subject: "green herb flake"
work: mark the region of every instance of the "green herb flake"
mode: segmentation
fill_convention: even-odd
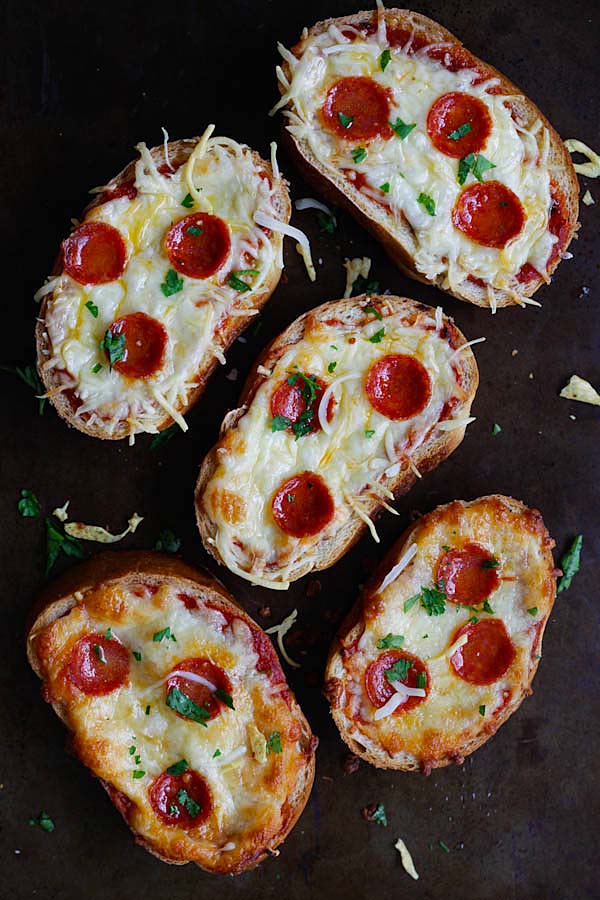
[[[95,305],[91,300],[85,303],[85,309],[86,307],[94,318],[98,318],[98,307],[99,306]]]
[[[420,689],[426,689],[427,683],[427,676],[425,672],[418,672],[416,676],[416,687]]]
[[[214,693],[215,697],[222,701],[226,706],[235,711],[235,707],[231,695],[222,689],[218,688]]]
[[[405,601],[403,607],[403,611],[406,613],[418,602],[420,594],[416,594]]]
[[[150,704],[148,704],[145,709],[145,715],[148,716],[150,715],[151,708]]]
[[[209,711],[205,708],[197,705],[178,688],[174,686],[169,692],[166,701],[167,706],[184,717],[201,725],[207,728],[207,722],[210,717]]]
[[[328,364],[327,372],[332,375],[337,365],[337,361],[333,361]]]
[[[377,645],[378,649],[387,649],[392,648],[397,649],[401,647],[404,642],[404,636],[388,633],[385,637],[381,638],[377,641]]]
[[[281,737],[280,732],[274,731],[268,736],[266,743],[266,749],[267,753],[282,753]]]
[[[379,189],[383,192],[385,193],[389,193],[390,187],[390,186],[389,182],[386,182],[381,185]]]
[[[185,789],[180,789],[177,794],[177,800],[180,805],[184,807],[192,818],[196,818],[202,810],[201,806],[193,800]]]
[[[528,614],[529,614],[534,617],[537,616],[538,612],[538,607],[532,607],[527,609]]]
[[[173,635],[169,626],[153,634],[153,642],[161,642],[165,639],[173,641],[176,641],[176,638],[174,634]]]
[[[450,853],[450,849],[447,844],[444,841],[440,840],[438,842],[440,848],[446,853]]]
[[[446,552],[448,552],[450,549],[449,545],[442,545],[442,549]]]
[[[124,357],[126,350],[126,337],[124,333],[113,333],[109,327],[106,332],[99,346],[107,355],[109,360],[109,368],[111,371],[115,363],[119,361]]]
[[[28,821],[28,825],[38,825],[44,832],[50,833],[54,831],[55,825],[53,821],[46,811],[41,811],[38,817],[31,817]]]
[[[319,210],[317,213],[317,220],[322,232],[332,235],[334,234],[337,226],[337,221],[334,214]]]
[[[274,432],[283,431],[292,426],[292,421],[281,415],[276,415],[271,421],[271,431]]]
[[[477,154],[474,166],[472,171],[474,176],[478,181],[483,182],[483,175],[485,171],[495,168],[495,164],[488,160],[481,154]]]
[[[374,811],[371,816],[372,821],[384,827],[387,827],[388,823],[384,805],[381,803],[379,803]]]
[[[351,155],[355,163],[357,164],[361,163],[365,159],[367,155],[367,150],[363,147],[357,147],[351,151]]]
[[[39,377],[37,370],[34,366],[26,366],[22,368],[9,366],[0,366],[0,371],[8,372],[15,375],[34,391],[38,400],[38,411],[39,415],[43,415],[44,410],[47,398],[42,396],[46,391]]]
[[[112,628],[108,627],[106,632],[105,635],[105,639],[108,640],[112,640],[113,638]]]
[[[499,561],[493,556],[490,560],[486,559],[481,564],[482,569],[495,569],[499,567]]]
[[[192,236],[198,236],[202,234],[203,234],[203,229],[193,225],[192,225],[188,227],[187,226],[186,233]]]
[[[142,653],[139,651],[135,650],[131,652],[133,653],[132,654],[136,660],[136,661],[140,662],[142,659]]]
[[[483,175],[485,171],[497,167],[481,154],[470,153],[459,161],[458,172],[457,178],[460,185],[464,184],[470,172],[471,172],[478,181],[483,182]]]
[[[364,307],[364,311],[373,315],[377,320],[382,321],[383,317],[381,313],[374,307],[370,305]]]
[[[436,215],[436,210],[435,201],[428,195],[422,192],[417,196],[417,202],[422,205],[428,214],[433,217]]]
[[[160,285],[161,290],[165,297],[169,297],[183,290],[183,278],[180,278],[174,269],[169,269],[166,274],[164,282]]]
[[[96,363],[98,364],[95,364],[91,371],[92,371],[93,374],[97,374],[99,371],[103,369],[103,365],[100,363]]]
[[[350,296],[353,297],[363,294],[378,294],[380,291],[380,285],[379,281],[372,279],[367,279],[359,274],[352,284],[351,292]]]
[[[99,645],[94,645],[92,649],[95,655],[99,660],[102,664],[106,665],[107,662],[103,648]]]
[[[470,123],[466,122],[450,133],[447,136],[450,140],[457,141],[461,139],[464,136],[472,131],[472,127]]]
[[[398,116],[395,123],[389,122],[390,126],[397,136],[402,140],[404,140],[416,126],[416,123],[408,124],[404,122]]]
[[[391,683],[400,681],[401,682],[406,678],[410,669],[413,665],[412,661],[407,658],[400,658],[389,668],[385,670],[385,675],[388,681]]]
[[[445,592],[436,588],[430,588],[422,587],[420,596],[421,604],[429,616],[438,616],[445,613],[445,606],[446,596]]]
[[[221,751],[218,747],[213,754],[212,757],[214,759],[222,755],[221,752]]]
[[[247,292],[252,290],[252,286],[242,279],[241,276],[245,275],[253,277],[260,275],[259,270],[249,269],[247,270],[237,270],[231,273],[227,281],[228,285],[238,292]]]
[[[580,559],[583,539],[582,535],[578,535],[573,541],[568,549],[561,559],[560,564],[563,573],[558,582],[557,591],[559,593],[569,588],[573,578],[580,568]]]
[[[373,429],[365,429],[364,433],[366,438],[371,438],[375,434],[375,430]]]
[[[386,68],[391,60],[391,52],[389,48],[386,48],[382,53],[380,57],[380,66],[382,73]]]
[[[182,759],[167,768],[166,772],[171,775],[179,775],[185,772],[189,768],[189,764],[186,759]]]
[[[133,779],[136,780],[143,778],[146,774],[144,770],[135,769],[137,770],[133,770],[132,775]]]
[[[295,495],[287,493],[287,501],[290,503],[294,502],[295,496]]]
[[[483,611],[490,615],[491,615],[495,614],[488,600],[486,598],[483,603],[482,607]]]
[[[480,705],[479,708],[479,713],[481,716],[485,716],[486,708],[486,706],[484,705]]]
[[[188,209],[192,208],[193,204],[194,204],[194,200],[190,193],[187,193],[185,197],[181,203],[181,206]]]
[[[18,511],[22,517],[39,517],[41,510],[41,505],[35,494],[31,491],[26,489],[21,489],[21,498],[18,502]]]
[[[135,745],[131,745],[128,749],[128,753],[133,756],[135,754],[136,750],[136,749]]]
[[[338,112],[338,117],[339,121],[343,128],[349,128],[353,121],[353,117],[348,116],[341,112]]]
[[[154,548],[155,550],[170,553],[177,553],[181,546],[181,539],[176,536],[170,529],[164,529],[160,532]]]
[[[368,339],[372,343],[380,343],[385,334],[385,328],[382,328],[379,330]]]
[[[169,427],[161,431],[154,436],[150,444],[150,450],[155,451],[161,448],[166,443],[180,430],[180,425],[174,424]]]
[[[48,574],[62,550],[66,555],[81,559],[84,557],[84,552],[80,542],[76,539],[62,532],[54,523],[50,518],[45,518],[47,550],[46,557],[46,574]]]
[[[494,423],[491,432],[493,436],[495,436],[500,433],[502,429],[501,428],[498,423]]]

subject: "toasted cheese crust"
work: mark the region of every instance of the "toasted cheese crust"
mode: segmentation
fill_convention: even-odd
[[[353,751],[378,767],[425,771],[459,761],[486,741],[518,707],[529,689],[541,655],[542,635],[554,602],[556,582],[551,550],[554,545],[538,513],[511,498],[495,495],[468,502],[455,501],[420,518],[396,543],[365,589],[357,605],[343,625],[331,649],[325,676],[332,714],[342,736]],[[392,646],[415,658],[428,674],[419,682],[424,689],[413,707],[387,714],[369,686],[367,671]],[[444,561],[474,553],[476,570],[468,575],[470,592],[451,602],[454,580],[440,577],[452,570]],[[477,654],[469,655],[469,641],[478,640]],[[483,579],[486,597],[473,593]],[[431,606],[431,589],[439,591]]]
[[[311,569],[331,565],[368,525],[378,541],[370,516],[409,486],[455,446],[463,436],[477,382],[475,360],[461,333],[437,310],[393,296],[368,297],[327,303],[298,320],[265,353],[248,384],[242,406],[224,420],[221,439],[202,465],[196,496],[198,522],[206,548],[233,571],[247,579],[271,587],[282,587]],[[282,529],[275,498],[282,485],[307,472],[320,476],[329,493],[332,513],[328,522],[300,536]],[[397,420],[368,392],[378,365],[396,357],[414,363],[429,383],[429,397]],[[306,434],[284,425],[275,407],[279,391],[307,376],[323,392],[308,423],[317,429]],[[291,510],[298,498],[292,487],[286,498]]]
[[[101,577],[81,577],[78,590],[64,594],[38,616],[28,638],[29,659],[44,683],[43,691],[72,733],[72,748],[100,780],[140,842],[165,861],[179,863],[192,861],[212,872],[235,873],[255,866],[284,839],[305,805],[313,777],[315,740],[287,685],[269,639],[215,581],[157,554],[112,554],[97,557]],[[192,670],[189,659],[208,659],[211,679],[223,672],[230,685],[230,698],[206,724],[183,717],[167,704],[166,675],[174,670]],[[182,761],[206,783],[211,813],[198,825],[163,821],[152,801],[154,786],[169,768]],[[124,647],[130,665],[121,685],[100,695],[86,692],[71,676],[78,646],[89,635],[107,635],[95,648],[96,655],[110,655],[115,641]],[[185,809],[173,810],[174,816],[185,816]]]
[[[150,150],[139,144],[140,158],[100,190],[73,233],[77,235],[84,224],[116,229],[124,244],[125,264],[119,276],[102,283],[80,283],[65,263],[65,244],[55,274],[38,294],[45,297],[38,328],[38,367],[51,399],[70,423],[95,436],[115,439],[141,432],[157,432],[174,420],[186,428],[182,415],[200,395],[209,374],[218,362],[225,363],[224,353],[234,338],[260,310],[278,283],[283,265],[281,232],[260,227],[254,220],[259,213],[286,224],[291,212],[285,182],[271,166],[246,146],[224,137],[212,137],[209,128],[202,138],[172,143]],[[152,371],[133,378],[118,362],[112,365],[103,343],[107,330],[128,315],[143,313],[163,327],[165,344],[162,357]],[[215,258],[216,271],[208,275],[198,272],[188,275],[185,262],[175,263],[169,253],[169,235],[176,223],[190,221],[199,213],[221,220],[224,259]],[[183,241],[203,240],[202,221],[183,229]],[[209,254],[219,250],[207,244]]]
[[[416,278],[432,282],[456,296],[493,309],[513,303],[523,304],[549,276],[565,253],[577,223],[577,182],[568,153],[554,130],[536,107],[496,70],[472,56],[447,30],[411,10],[365,12],[316,24],[291,51],[279,46],[285,63],[277,72],[282,97],[276,108],[285,107],[286,128],[304,169],[326,191],[334,189],[347,197],[346,206],[381,239],[395,261]],[[516,235],[500,248],[481,245],[455,226],[454,211],[463,191],[493,181],[510,190],[520,203],[524,219]],[[477,130],[466,114],[451,127],[440,126],[439,136],[453,155],[438,148],[432,137],[430,112],[444,96],[479,106],[489,123],[489,134],[478,143],[478,152],[462,154],[472,167],[461,174],[460,139]],[[332,93],[345,83],[373,98],[373,119],[381,119],[368,137],[352,139],[352,117],[340,112],[342,129],[327,119]],[[388,106],[388,122],[377,112],[377,99]],[[484,172],[473,166],[479,156],[483,157]]]

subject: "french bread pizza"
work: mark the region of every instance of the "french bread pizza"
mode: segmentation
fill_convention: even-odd
[[[303,31],[301,41],[289,50],[279,44],[284,63],[277,70],[281,99],[274,109],[284,108],[288,145],[305,177],[334,202],[347,209],[379,240],[394,262],[409,276],[436,285],[460,299],[494,310],[512,304],[524,305],[556,269],[578,226],[578,184],[568,151],[550,123],[531,101],[497,70],[473,56],[448,30],[424,16],[406,9],[385,10],[378,1],[378,9],[321,22]]]
[[[325,689],[339,733],[355,754],[380,768],[430,771],[437,767],[459,762],[489,739],[531,692],[531,683],[541,657],[542,637],[556,594],[556,575],[551,551],[554,545],[538,512],[507,496],[492,495],[469,502],[454,501],[418,519],[398,540],[370,580],[333,642],[326,667]]]
[[[287,187],[278,170],[274,154],[271,165],[246,146],[226,137],[213,137],[211,125],[202,137],[168,143],[149,150],[144,143],[138,145],[139,158],[101,188],[69,236],[62,243],[55,271],[35,297],[43,299],[36,330],[38,369],[47,394],[61,416],[84,433],[104,439],[132,438],[138,431],[156,433],[174,422],[187,429],[183,415],[198,398],[217,362],[224,363],[226,349],[268,300],[279,280],[283,265],[282,242],[291,211]]]
[[[192,862],[211,872],[234,874],[256,866],[284,840],[304,808],[313,782],[316,739],[289,688],[270,640],[217,581],[173,558],[154,553],[108,552],[71,571],[42,598],[27,640],[28,659],[43,683],[42,693],[70,731],[72,750],[100,781],[133,833],[137,842],[165,862],[180,864]]]
[[[470,408],[478,383],[477,365],[469,344],[439,306],[436,310],[405,298],[383,295],[362,295],[355,298],[329,302],[301,316],[266,348],[249,375],[238,406],[224,418],[219,441],[202,462],[196,490],[197,523],[206,549],[233,572],[257,584],[281,590],[309,571],[331,567],[359,538],[367,526],[379,541],[372,519],[391,500],[407,492],[418,478],[434,468],[460,444],[470,417]]]

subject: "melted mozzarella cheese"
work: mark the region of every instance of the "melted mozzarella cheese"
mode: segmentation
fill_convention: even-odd
[[[544,273],[556,238],[548,230],[550,204],[550,173],[547,161],[548,133],[539,120],[528,129],[518,124],[511,114],[508,96],[488,93],[488,89],[498,83],[495,78],[475,85],[478,73],[468,69],[452,72],[427,55],[427,47],[410,56],[403,47],[391,50],[391,60],[382,72],[380,63],[381,53],[387,46],[385,33],[344,40],[337,28],[332,28],[303,42],[300,59],[287,52],[284,56],[291,70],[291,82],[281,81],[285,92],[275,109],[288,105],[288,130],[299,140],[307,141],[316,158],[331,172],[339,175],[340,170],[359,172],[366,180],[362,193],[377,204],[385,200],[398,228],[403,214],[415,234],[415,244],[410,248],[416,269],[429,280],[438,281],[444,289],[457,290],[469,274],[497,288],[520,292],[515,276],[526,262]],[[435,148],[427,134],[427,116],[432,103],[446,92],[465,92],[480,99],[488,109],[493,125],[483,153],[495,166],[485,177],[506,184],[520,199],[527,217],[521,233],[502,250],[477,245],[452,225],[451,211],[463,187],[457,183],[458,160],[447,156]],[[351,153],[354,145],[333,135],[323,125],[320,113],[329,87],[341,77],[367,76],[391,91],[390,122],[399,118],[416,126],[406,139],[378,137],[366,143],[367,155],[361,163],[354,162]],[[435,216],[430,216],[417,199],[422,192],[435,201]],[[379,186],[387,182],[390,190],[383,196]],[[542,129],[542,138],[540,151],[536,134]],[[475,182],[470,174],[465,185]]]
[[[394,498],[386,485],[411,459],[436,424],[448,399],[463,396],[451,364],[454,350],[436,331],[432,311],[408,322],[404,314],[396,312],[360,325],[329,324],[309,318],[303,339],[285,351],[256,393],[250,405],[234,429],[225,435],[217,449],[219,464],[205,489],[202,508],[215,524],[214,542],[224,562],[236,573],[254,582],[272,577],[279,582],[310,547],[336,534],[356,512],[372,527],[372,522],[365,512],[371,512],[374,497],[379,505],[385,505],[381,497]],[[430,375],[432,392],[426,407],[410,420],[392,421],[373,409],[363,387],[369,368],[380,358],[391,353],[408,354],[422,363]],[[312,375],[331,387],[337,404],[327,429],[298,438],[288,431],[272,431],[271,397],[276,388],[296,371]],[[317,472],[325,481],[335,503],[335,515],[325,529],[313,537],[294,538],[281,531],[272,515],[271,500],[284,481],[304,471]],[[234,504],[235,515],[224,515],[224,508]],[[369,340],[383,329],[385,333],[379,342]],[[329,374],[330,363],[335,363],[335,375]]]
[[[351,737],[367,749],[382,747],[392,756],[407,753],[428,761],[442,758],[478,734],[528,682],[533,648],[540,622],[544,623],[553,602],[544,591],[548,577],[548,559],[545,545],[536,531],[529,528],[522,514],[497,509],[495,498],[484,498],[467,505],[455,516],[450,507],[420,519],[403,546],[417,545],[417,551],[398,577],[367,601],[364,629],[355,651],[344,658],[339,667],[344,697],[342,701]],[[475,613],[470,609],[446,601],[444,614],[430,616],[419,601],[404,610],[405,601],[436,582],[437,564],[444,554],[444,547],[460,547],[472,542],[483,545],[501,564],[497,570],[501,581],[488,599],[494,613],[476,612],[480,621],[492,617],[502,620],[516,650],[515,659],[504,675],[490,685],[472,684],[459,677],[450,664],[450,658],[467,640],[465,635],[453,642],[454,635]],[[379,718],[363,687],[366,668],[382,653],[376,642],[389,633],[403,636],[402,650],[419,657],[427,666],[429,674],[429,694],[424,702],[399,716]],[[535,617],[527,611],[537,607]]]
[[[168,414],[186,427],[177,410],[186,406],[190,394],[199,386],[198,371],[207,352],[224,362],[223,347],[215,333],[227,316],[254,315],[253,301],[273,272],[283,269],[280,235],[266,233],[254,220],[258,212],[277,218],[273,203],[278,187],[265,178],[248,148],[229,139],[203,136],[187,161],[171,174],[162,176],[145,145],[140,145],[141,158],[136,165],[136,198],[117,198],[90,209],[84,221],[104,222],[118,229],[127,247],[127,265],[120,279],[106,284],[83,286],[64,273],[52,282],[52,293],[46,313],[46,327],[52,354],[43,366],[60,374],[65,389],[74,388],[82,403],[73,414],[91,423],[98,422],[110,432],[127,422],[131,434],[141,431],[154,432]],[[232,249],[218,272],[206,279],[183,277],[183,289],[167,298],[161,289],[171,265],[164,247],[164,235],[171,225],[189,214],[200,211],[216,215],[228,224]],[[148,378],[131,379],[110,368],[100,345],[108,328],[118,318],[140,310],[163,324],[169,337],[161,369]],[[247,279],[252,289],[240,294],[225,281],[230,271],[256,269],[260,275]],[[192,188],[194,192],[192,207],[181,205]],[[90,301],[99,308],[95,319],[85,305]]]
[[[153,596],[138,585],[105,588],[82,595],[77,606],[35,637],[51,650],[43,656],[44,677],[53,696],[59,697],[79,755],[97,776],[111,783],[134,803],[127,820],[145,838],[168,853],[170,847],[203,864],[218,852],[241,854],[255,832],[262,848],[282,825],[282,809],[293,792],[306,748],[306,725],[298,714],[293,719],[281,693],[282,684],[274,685],[266,674],[257,670],[258,659],[249,626],[239,617],[228,624],[223,614],[197,600],[199,609],[188,609],[177,595],[177,589],[166,583]],[[222,705],[218,714],[205,727],[179,716],[165,705],[165,679],[179,662],[191,657],[205,657],[225,671],[231,683],[234,710]],[[63,674],[75,640],[91,632],[106,633],[107,629],[132,652],[129,677],[121,687],[103,696],[86,695],[70,687]],[[160,824],[147,795],[152,782],[182,758],[207,781],[215,807],[206,823],[192,832]],[[281,734],[282,753],[266,753],[266,740],[275,731]],[[168,626],[175,639],[155,640],[154,635]],[[133,770],[143,771],[142,778],[133,778]],[[142,655],[139,662],[133,656],[133,650]]]

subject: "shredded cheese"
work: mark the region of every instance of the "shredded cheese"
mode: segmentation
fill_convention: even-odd
[[[394,567],[390,570],[381,583],[378,589],[379,593],[383,592],[392,582],[396,580],[400,573],[406,568],[416,555],[417,551],[417,544],[413,543],[408,548]]]
[[[144,519],[135,512],[128,521],[128,526],[122,533],[114,535],[102,527],[94,525],[90,525],[80,522],[70,522],[64,526],[65,532],[72,537],[79,539],[107,544],[115,543],[121,540],[129,534],[134,533],[139,525]]]
[[[587,189],[582,198],[582,202],[587,206],[595,205],[595,202],[589,190],[588,191]]]
[[[560,397],[571,400],[587,403],[593,405],[600,405],[600,395],[589,382],[577,375],[573,375],[566,386],[560,391]]]
[[[297,228],[288,224],[284,223],[261,210],[257,210],[254,215],[254,222],[260,226],[268,228],[280,232],[285,235],[296,239],[298,242],[297,248],[304,261],[310,280],[315,282],[316,278],[316,272],[313,265],[309,241],[305,234]]]
[[[324,204],[313,198],[308,197],[306,198],[301,198],[295,201],[295,207],[298,211],[302,211],[306,209],[311,209],[313,208],[323,212],[329,215],[333,215],[332,211]]]
[[[486,341],[486,337],[482,337],[466,342],[455,350],[451,357],[451,361],[463,352],[467,348],[479,343]]]
[[[401,855],[401,861],[404,869],[414,880],[418,880],[419,876],[416,870],[410,853],[404,841],[399,837],[395,845],[395,847]]]
[[[582,142],[576,139],[569,139],[565,141],[565,145],[570,154],[579,153],[587,157],[588,162],[579,164],[574,162],[573,166],[576,173],[591,178],[595,178],[600,176],[600,155],[598,154]]]
[[[437,426],[440,430],[448,432],[466,426],[475,421],[476,417],[469,417],[446,420],[443,420],[437,423]]]
[[[295,668],[301,668],[300,664],[291,659],[286,650],[283,642],[283,638],[293,626],[297,618],[297,609],[294,609],[291,614],[284,619],[280,624],[265,630],[266,634],[276,634],[277,643],[282,656],[289,665]]]
[[[346,258],[343,265],[346,271],[346,283],[344,293],[345,300],[350,297],[352,292],[352,288],[356,279],[360,276],[367,278],[369,274],[372,262],[369,257],[363,257],[361,258],[354,258],[350,259]]]
[[[67,511],[71,500],[67,500],[62,507],[57,507],[52,511],[52,515],[60,521],[62,522],[66,522],[68,518],[68,513]]]

